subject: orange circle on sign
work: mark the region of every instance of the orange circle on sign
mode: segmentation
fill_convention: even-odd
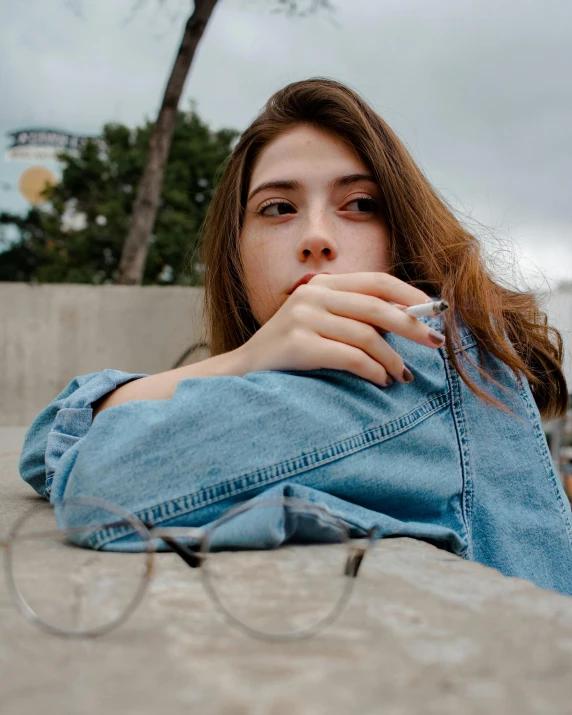
[[[31,204],[36,205],[43,203],[48,199],[41,195],[47,184],[50,185],[55,185],[57,181],[56,177],[52,171],[42,166],[32,166],[22,173],[19,179],[19,189],[24,198]]]

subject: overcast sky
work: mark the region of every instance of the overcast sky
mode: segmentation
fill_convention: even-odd
[[[273,92],[290,81],[321,75],[339,79],[359,91],[397,132],[435,187],[479,235],[489,234],[488,246],[514,246],[521,270],[535,286],[543,272],[552,288],[560,280],[572,281],[572,132],[572,0],[331,0],[336,12],[292,19],[270,12],[274,0],[220,0],[197,52],[184,92],[181,108],[196,100],[198,113],[215,128],[231,127],[243,130]],[[35,126],[96,135],[106,121],[117,121],[133,126],[155,115],[191,3],[186,0],[150,0],[129,20],[135,0],[0,0],[0,141],[7,145],[6,132]],[[7,163],[0,157],[0,208],[24,211],[25,205],[15,187],[25,164]]]

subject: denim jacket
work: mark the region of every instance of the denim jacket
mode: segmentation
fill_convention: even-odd
[[[104,410],[92,421],[92,403],[125,382],[147,376],[111,369],[76,377],[36,418],[27,432],[20,461],[20,475],[39,493],[52,501],[75,495],[90,495],[124,507],[145,521],[166,526],[199,526],[209,524],[235,503],[263,496],[287,495],[326,505],[360,537],[375,526],[380,537],[405,536],[422,539],[459,556],[572,596],[572,519],[570,506],[551,459],[529,383],[486,352],[483,366],[503,388],[492,385],[467,363],[468,373],[477,385],[506,404],[512,415],[484,402],[468,389],[442,349],[430,349],[391,333],[385,337],[415,376],[414,382],[381,388],[347,371],[324,369],[308,371],[260,371],[238,376],[181,379],[171,400],[135,400]],[[137,550],[141,545],[111,531],[97,547],[119,551]],[[456,355],[478,361],[476,339],[463,325]],[[441,318],[425,318],[426,323],[439,330]]]

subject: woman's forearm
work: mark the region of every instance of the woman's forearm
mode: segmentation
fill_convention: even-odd
[[[103,410],[132,400],[164,400],[172,397],[180,381],[187,378],[229,375],[242,376],[249,372],[244,363],[243,356],[238,349],[196,363],[131,381],[119,387],[101,398],[92,405],[93,413],[93,419]]]

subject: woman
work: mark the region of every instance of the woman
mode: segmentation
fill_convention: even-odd
[[[204,237],[207,322],[213,358],[153,376],[108,370],[75,378],[34,421],[27,434],[20,463],[21,476],[50,500],[86,493],[122,506],[152,523],[193,526],[210,522],[236,502],[278,492],[325,503],[361,536],[374,525],[382,536],[403,535],[424,539],[465,557],[563,593],[572,594],[572,520],[569,505],[549,455],[539,419],[565,412],[568,393],[561,368],[562,342],[531,296],[498,285],[485,270],[478,244],[437,195],[390,128],[355,92],[333,80],[315,79],[291,84],[274,95],[234,148],[209,210]],[[450,303],[447,317],[415,320],[401,309],[440,296]],[[104,548],[120,550],[131,548],[117,535]]]

